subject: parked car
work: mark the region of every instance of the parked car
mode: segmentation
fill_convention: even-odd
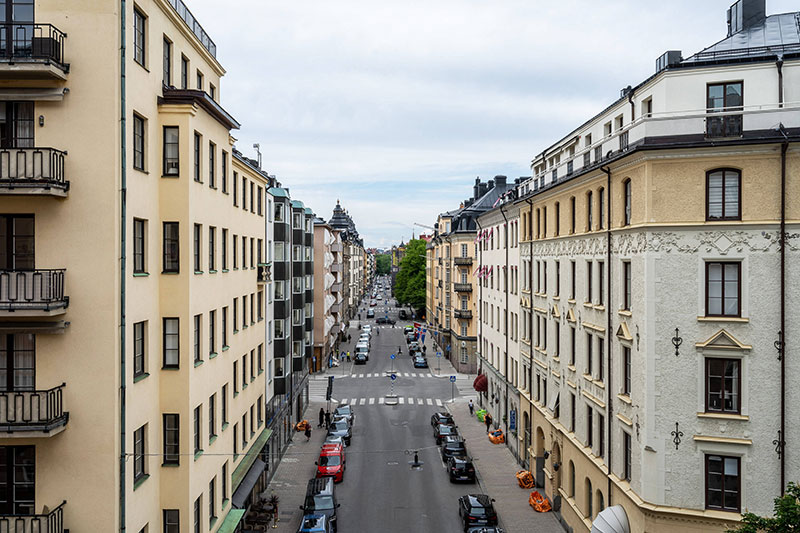
[[[400,320],[406,320],[408,317],[407,313],[405,310],[401,309],[398,316]]]
[[[453,456],[448,458],[447,463],[447,468],[449,476],[451,482],[463,481],[470,482],[476,482],[476,475],[474,466],[471,459],[467,456]]]
[[[412,333],[413,335],[413,326],[407,325],[405,326],[404,327],[404,334]],[[406,311],[401,310],[401,313],[403,313]]]
[[[443,437],[452,436],[457,436],[458,434],[456,426],[444,424],[438,424],[433,427],[433,435],[436,441],[436,445],[442,444]]]
[[[339,445],[329,444],[322,447],[319,458],[315,464],[317,465],[316,477],[319,478],[327,476],[333,477],[335,483],[343,481],[344,472],[346,467],[346,459],[343,446]]]
[[[373,309],[369,309],[367,312],[367,318],[375,318],[375,313]]]
[[[362,332],[366,332],[370,334],[371,334],[372,327],[370,324],[366,324],[362,326]]]
[[[370,339],[370,335],[367,333],[362,333],[358,340],[357,345],[362,343],[366,344],[368,348],[370,347],[371,343]]]
[[[409,350],[410,354],[418,353],[422,351],[422,349],[418,341],[412,341],[409,345]]]
[[[434,413],[431,417],[431,426],[435,427],[436,425],[443,424],[456,426],[455,425],[453,418],[451,414],[444,411]]]
[[[411,332],[406,334],[406,340],[407,344],[415,341],[415,336],[413,332]]]
[[[493,506],[494,499],[489,498],[486,494],[469,494],[459,498],[459,512],[465,531],[472,527],[484,525],[487,526],[496,526],[498,523],[498,518]]]
[[[324,441],[323,442],[323,446],[329,444],[336,444],[345,447],[346,445],[343,438],[341,436],[331,435],[327,435]]]
[[[451,457],[462,455],[467,455],[467,452],[465,442],[463,438],[453,435],[455,436],[447,436],[442,439],[441,447],[440,447],[442,458],[445,461]]]
[[[298,533],[329,533],[333,531],[331,528],[330,523],[327,516],[323,514],[309,514],[303,516]]]
[[[329,428],[327,433],[328,435],[341,436],[348,447],[351,443],[352,432],[350,424],[344,419],[339,419],[332,422]]]
[[[366,364],[368,359],[365,352],[357,352],[354,358],[354,363],[357,365]]]
[[[356,354],[363,353],[367,359],[368,361],[369,357],[369,345],[365,343],[360,342],[356,345],[355,352]]]
[[[328,477],[309,480],[303,505],[299,508],[303,510],[304,515],[318,514],[325,515],[330,524],[330,530],[336,531],[337,510],[339,505],[336,501],[333,478]]]
[[[354,411],[351,405],[347,404],[341,404],[335,409],[333,414],[334,418],[339,418],[339,417],[348,419],[352,427],[355,416]]]
[[[370,307],[374,307],[377,306],[377,302],[374,300],[373,299],[370,303]]]
[[[465,531],[465,533],[505,533],[505,529],[495,526],[476,526],[474,527],[468,527]]]
[[[426,359],[423,357],[419,355],[417,355],[414,359],[414,360],[413,364],[414,368],[428,368],[428,364]]]

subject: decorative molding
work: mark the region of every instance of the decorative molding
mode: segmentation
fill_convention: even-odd
[[[748,351],[752,350],[752,346],[743,344],[731,334],[724,329],[721,329],[704,342],[700,342],[695,345],[698,350],[711,349],[717,349],[743,351]]]
[[[752,445],[753,441],[750,439],[745,439],[726,437],[722,437],[702,435],[694,435],[693,440],[697,442],[705,442],[723,444]]]

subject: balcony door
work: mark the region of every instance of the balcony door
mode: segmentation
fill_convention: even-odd
[[[0,57],[12,57],[30,55],[34,18],[34,0],[0,0]]]
[[[31,334],[0,334],[0,391],[35,391],[35,336]]]
[[[34,515],[35,501],[35,446],[0,446],[0,515]]]
[[[34,146],[34,109],[33,102],[0,102],[0,148],[28,148]]]
[[[0,270],[23,271],[35,270],[34,244],[34,215],[0,215]]]

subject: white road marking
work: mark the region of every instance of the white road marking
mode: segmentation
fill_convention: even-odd
[[[358,378],[363,378],[364,376],[364,374],[358,374]]]
[[[404,405],[405,398],[403,397],[399,397],[398,399],[398,403],[402,405],[403,403]]]
[[[419,405],[423,405],[424,403],[423,398],[418,398],[417,400],[417,404]]]
[[[437,406],[442,407],[443,405],[441,400],[440,399],[436,399],[436,404]]]
[[[354,399],[351,399],[350,404],[353,405],[357,405],[358,400],[356,398],[352,398]]]
[[[369,405],[373,405],[375,402],[375,398],[369,398]]]
[[[360,405],[365,405],[366,401],[366,399],[365,398],[361,398],[359,404]]]
[[[428,405],[433,405],[433,403],[432,399],[428,398],[427,400],[426,398],[427,404]]]
[[[404,378],[405,377],[409,377],[409,374],[407,373],[403,373]]]
[[[380,397],[378,400],[379,405],[380,404],[384,404],[385,399],[384,397]]]

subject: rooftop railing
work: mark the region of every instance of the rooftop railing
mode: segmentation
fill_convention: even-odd
[[[200,41],[204,48],[206,48],[211,55],[216,58],[217,49],[215,44],[208,35],[186,6],[182,0],[169,0],[169,2],[190,29]]]

